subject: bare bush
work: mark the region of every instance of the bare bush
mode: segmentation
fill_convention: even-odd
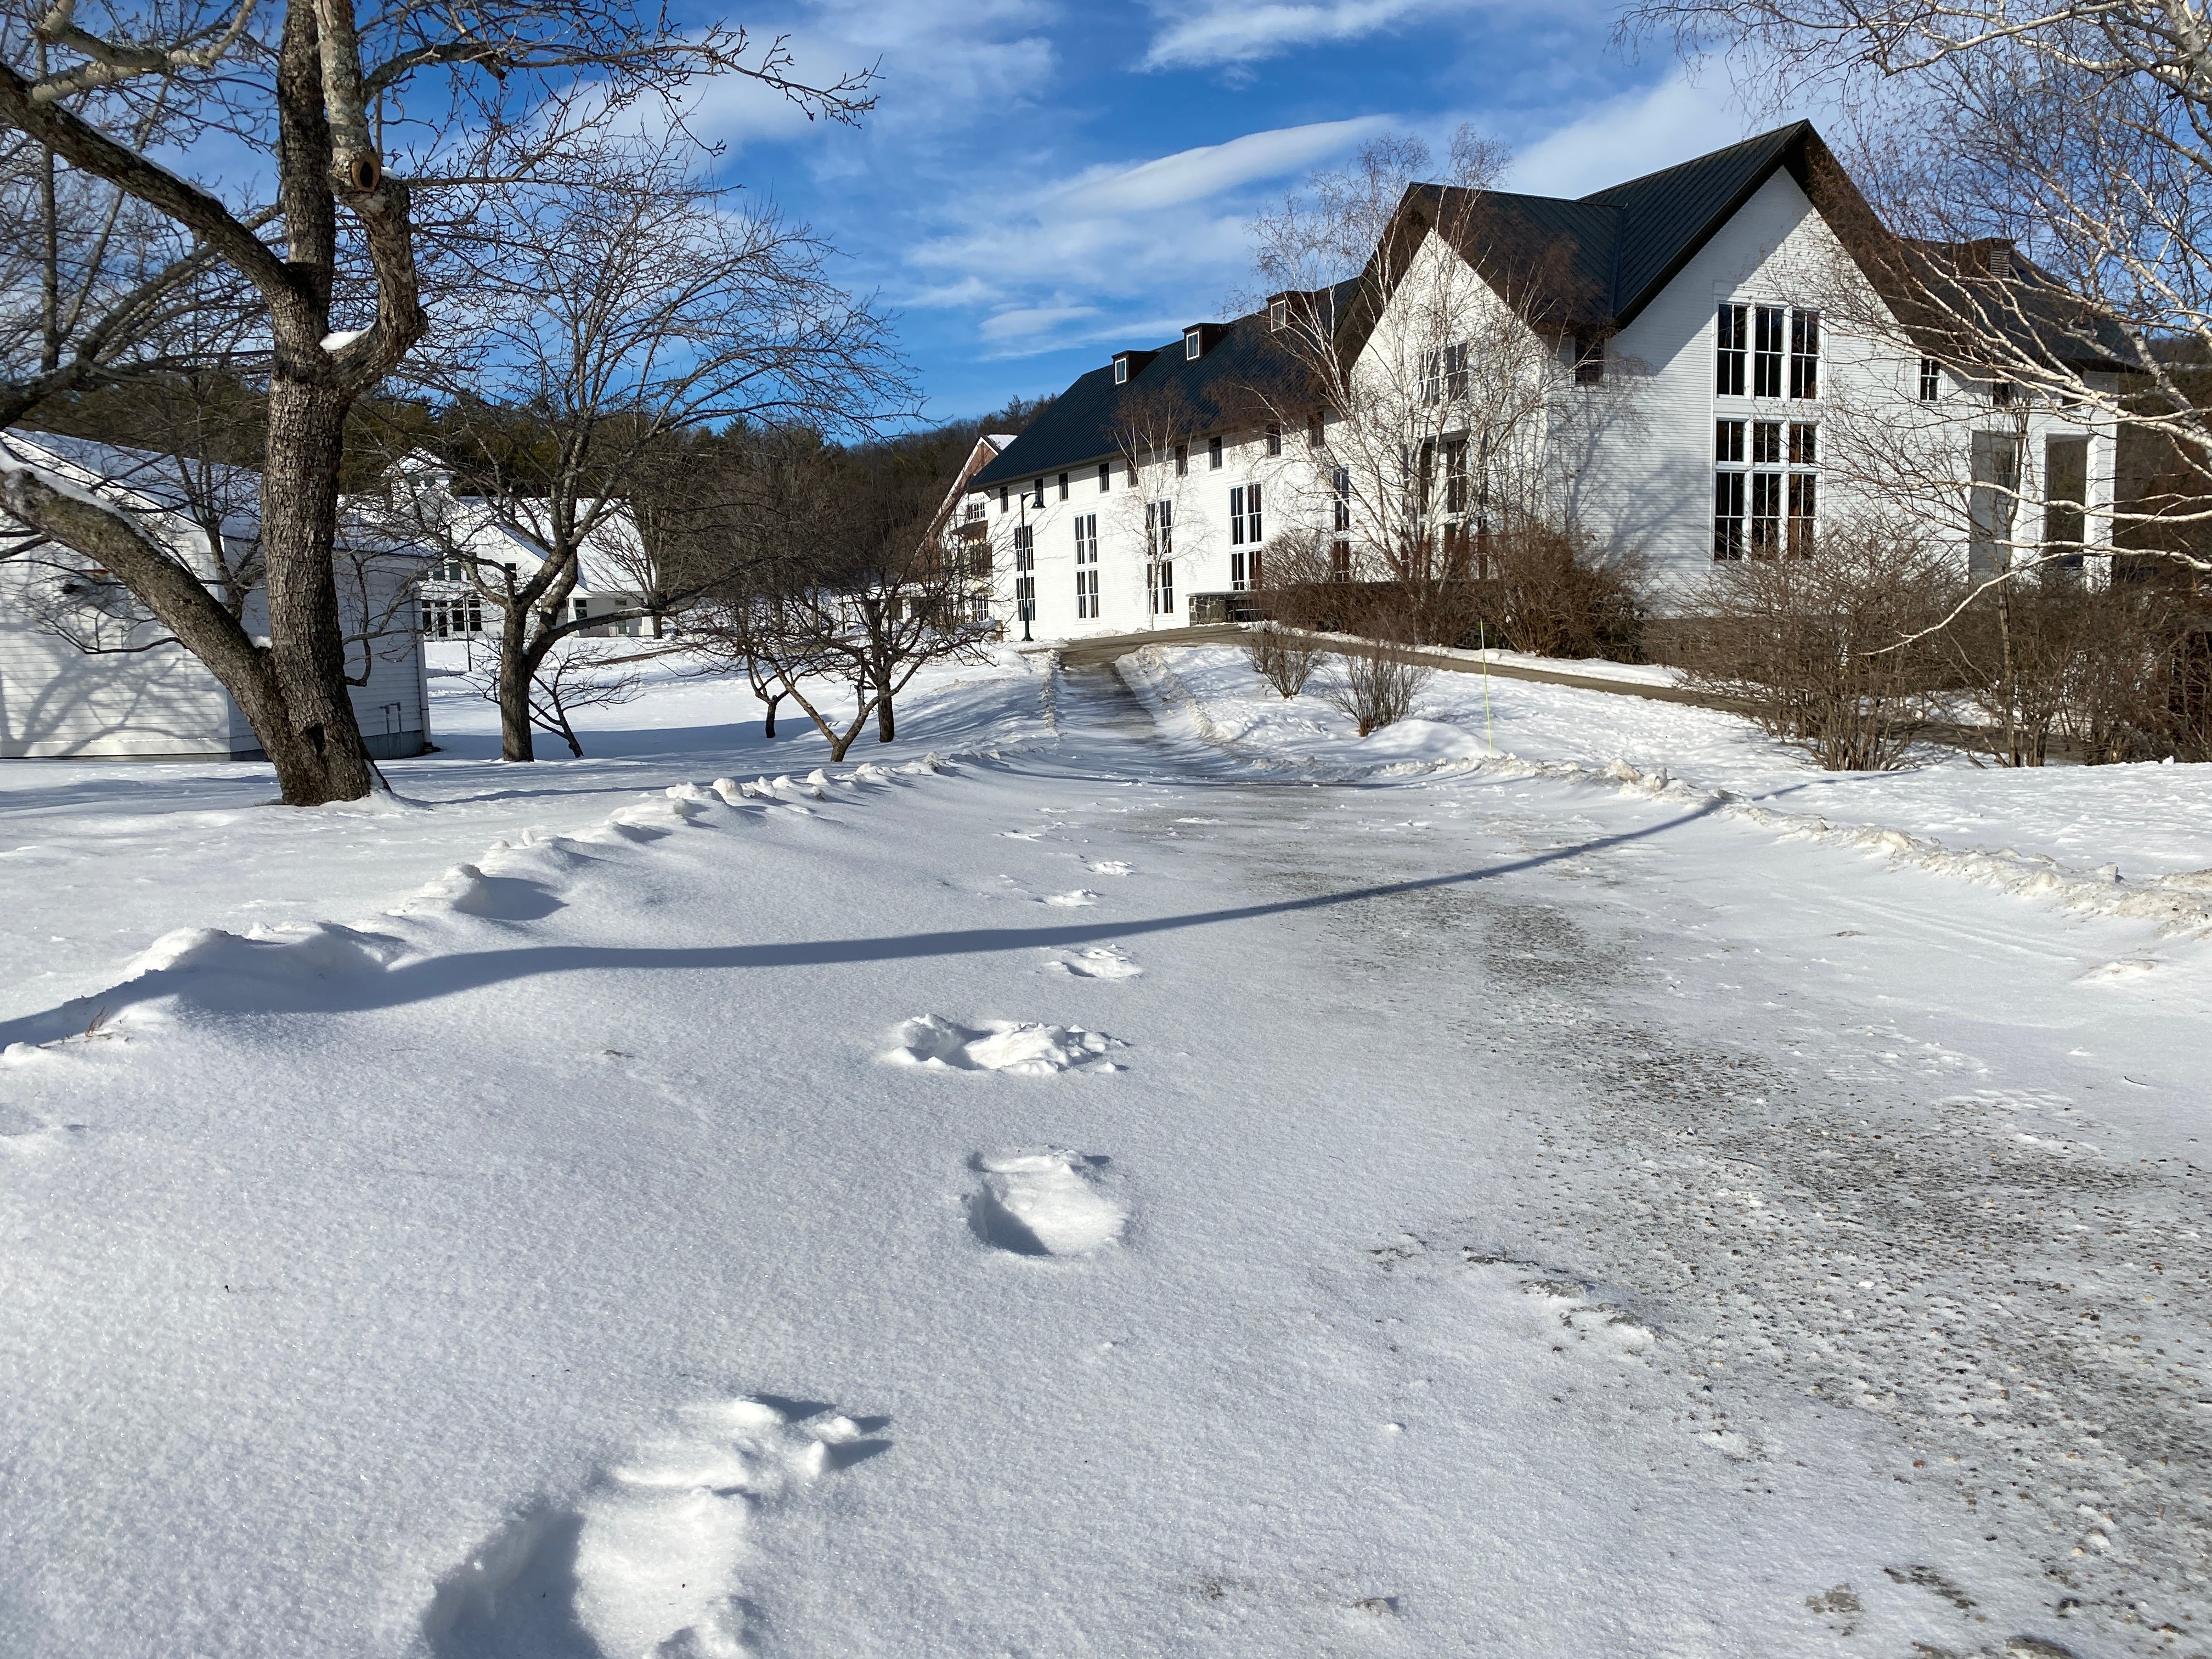
[[[1539,656],[1641,660],[1645,615],[1642,562],[1626,550],[1600,548],[1583,535],[1531,520],[1489,538],[1482,562],[1485,577],[1478,598],[1478,616],[1485,637],[1519,652]]]
[[[1387,588],[1377,590],[1353,620],[1356,625],[1350,629],[1370,641],[1363,647],[1340,652],[1341,671],[1322,694],[1328,702],[1352,720],[1362,738],[1407,717],[1433,672],[1413,653],[1413,607],[1403,594]]]
[[[1826,770],[1881,770],[1900,766],[1942,689],[1955,678],[1942,647],[1926,636],[1954,604],[1957,581],[1947,558],[1896,526],[1839,524],[1824,537],[1817,557],[1739,562],[1715,566],[1681,641],[1686,684],[1740,704],[1769,734],[1804,745]]]
[[[1254,669],[1285,700],[1297,696],[1305,687],[1323,650],[1304,634],[1287,632],[1273,622],[1260,623],[1247,641],[1248,657]]]

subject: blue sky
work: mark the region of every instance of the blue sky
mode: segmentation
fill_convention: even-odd
[[[1069,0],[770,0],[772,9],[740,18],[757,38],[785,32],[802,69],[825,74],[881,60],[880,105],[859,131],[811,126],[748,84],[721,85],[704,94],[694,123],[730,147],[722,174],[806,219],[845,252],[842,274],[892,310],[933,419],[981,413],[1013,396],[1054,392],[1123,345],[1156,344],[1250,286],[1247,224],[1256,210],[1376,131],[1415,131],[1437,145],[1462,121],[1503,139],[1515,150],[1514,187],[1573,195],[1683,159],[1777,123],[1747,117],[1717,73],[1692,83],[1663,51],[1633,62],[1611,46],[1612,9],[1563,0],[1183,0],[1172,3],[1075,3]]]

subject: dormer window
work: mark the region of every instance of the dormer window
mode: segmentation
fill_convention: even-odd
[[[1117,385],[1126,384],[1129,379],[1130,367],[1127,354],[1116,355],[1113,361],[1114,382]]]
[[[1270,331],[1279,331],[1288,325],[1288,303],[1286,299],[1279,298],[1270,301],[1268,307],[1268,325]]]
[[[1186,361],[1195,361],[1200,356],[1203,349],[1203,341],[1202,328],[1194,325],[1184,331],[1184,348]]]

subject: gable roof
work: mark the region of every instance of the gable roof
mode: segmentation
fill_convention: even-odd
[[[1085,373],[1060,395],[1010,447],[969,482],[970,491],[1024,483],[1118,456],[1132,426],[1171,428],[1175,440],[1253,427],[1267,410],[1299,406],[1307,371],[1270,328],[1264,310],[1227,323],[1195,361],[1187,358],[1181,337],[1158,349],[1117,386],[1110,363]],[[1332,292],[1329,304],[1353,286],[1346,283]]]

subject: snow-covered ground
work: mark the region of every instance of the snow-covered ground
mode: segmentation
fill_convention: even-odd
[[[812,736],[763,743],[739,694],[674,680],[605,719],[588,762],[497,766],[478,709],[441,706],[442,754],[390,768],[401,805],[307,813],[262,807],[254,768],[0,765],[10,921],[0,1103],[0,1652],[35,1656],[1352,1655],[2190,1654],[2212,1608],[2212,1387],[2204,1372],[2207,945],[2196,932],[1757,818],[1761,809],[2145,873],[2212,866],[2195,769],[2008,775],[1963,769],[1831,783],[1719,715],[1498,680],[1489,713],[1516,763],[1481,763],[1479,680],[1421,724],[1356,743],[1333,714],[1262,701],[1234,653],[1182,651],[1077,675],[1019,656],[937,678],[902,712],[907,738],[828,768]]]

